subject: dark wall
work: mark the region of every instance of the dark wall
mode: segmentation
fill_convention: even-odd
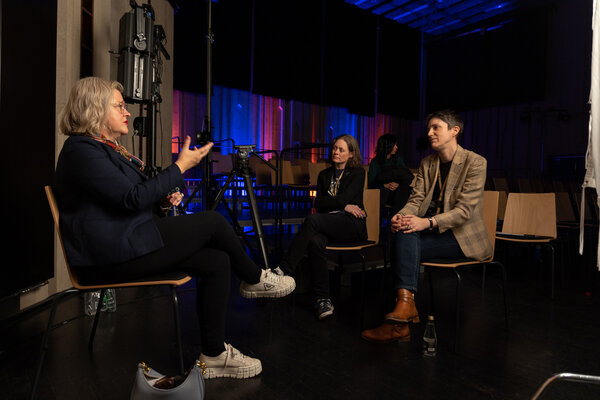
[[[2,0],[0,4],[1,22],[1,39],[0,118],[2,122],[3,152],[1,159],[2,178],[3,242],[3,277],[0,281],[0,298],[53,277],[53,263],[54,245],[53,227],[44,192],[43,186],[51,183],[54,169],[55,141],[56,17],[56,0]]]
[[[316,104],[344,107],[355,113],[373,116],[376,111],[411,118],[418,118],[420,55],[420,32],[376,16],[340,0],[259,0],[245,2],[222,0],[212,6],[212,28],[215,38],[213,46],[213,84],[251,91],[258,94]],[[206,2],[184,2],[175,17],[175,30],[174,89],[206,93],[206,39],[208,16]]]
[[[532,10],[512,16],[506,15],[496,21],[497,26],[491,21],[486,23],[487,28],[497,28],[485,31],[481,30],[465,35],[432,42],[425,46],[427,83],[426,108],[428,112],[445,108],[452,108],[464,111],[505,104],[521,103],[545,99],[547,94],[548,34],[549,13],[547,7]]]

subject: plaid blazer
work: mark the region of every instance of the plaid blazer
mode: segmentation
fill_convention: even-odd
[[[473,259],[484,260],[492,257],[492,247],[483,218],[483,201],[487,162],[485,158],[471,151],[465,150],[459,145],[447,177],[448,181],[445,188],[443,209],[441,213],[435,216],[440,233],[451,229],[465,256]],[[433,196],[434,188],[439,172],[440,159],[437,153],[424,158],[421,162],[417,176],[414,190],[407,203],[398,213],[405,215],[414,215],[422,217],[426,212]]]

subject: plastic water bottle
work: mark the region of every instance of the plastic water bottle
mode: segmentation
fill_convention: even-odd
[[[84,311],[86,315],[90,316],[94,316],[96,313],[97,307],[100,300],[100,290],[95,292],[86,292],[84,295]],[[116,311],[116,297],[114,289],[106,289],[102,301],[102,306],[101,310],[104,311],[112,312]]]
[[[424,352],[423,350],[424,355],[429,356],[435,356],[437,351],[437,338],[434,321],[434,316],[429,314],[428,319],[426,324],[425,331],[423,337],[423,346]]]
[[[84,295],[84,311],[86,315],[90,316],[94,316],[96,312],[97,307],[100,295],[99,291],[95,292],[86,292]]]
[[[116,296],[115,289],[107,289],[104,294],[102,311],[115,312],[116,310]]]

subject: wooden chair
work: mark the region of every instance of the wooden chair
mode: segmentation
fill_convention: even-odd
[[[175,272],[130,282],[123,282],[107,284],[87,285],[81,284],[75,271],[71,269],[68,263],[62,238],[59,226],[59,213],[58,206],[51,187],[46,185],[45,189],[50,208],[56,228],[69,275],[73,288],[67,290],[59,293],[53,298],[50,314],[45,332],[43,336],[40,356],[32,390],[31,399],[35,398],[37,387],[41,373],[46,352],[48,348],[48,340],[56,310],[59,303],[67,294],[100,291],[100,299],[102,299],[106,289],[113,288],[131,288],[145,286],[154,286],[165,285],[170,287],[174,314],[174,325],[176,333],[176,344],[178,353],[179,363],[178,367],[181,374],[184,373],[183,353],[181,341],[181,335],[177,293],[176,288],[190,281],[191,277],[182,272]],[[102,301],[99,300],[88,344],[89,352],[93,351],[93,343],[102,307]]]
[[[517,181],[517,185],[520,193],[531,193],[535,192],[532,187],[531,181],[527,178],[518,178]]]
[[[503,191],[509,193],[510,191],[508,181],[509,180],[505,177],[494,177],[492,178],[494,189],[497,191]]]
[[[461,270],[468,269],[478,266],[483,267],[482,291],[485,287],[485,274],[487,265],[495,265],[500,269],[502,277],[502,286],[505,314],[505,324],[507,328],[509,319],[506,295],[506,273],[503,264],[494,260],[495,240],[496,227],[499,197],[499,192],[495,191],[484,191],[483,212],[484,220],[492,246],[492,255],[489,259],[481,261],[470,259],[448,259],[430,260],[421,263],[424,267],[429,279],[431,302],[432,311],[434,302],[432,277],[431,273],[433,269],[450,270],[455,274],[456,282],[455,309],[455,337],[454,350],[457,351],[459,342],[460,324],[461,274]]]
[[[496,234],[497,239],[507,243],[526,245],[540,245],[549,249],[551,253],[551,297],[554,298],[555,282],[555,242],[557,236],[556,202],[554,193],[510,193],[508,197],[504,221],[501,232]]]
[[[503,221],[505,213],[507,200],[507,193],[503,191],[499,191],[498,211],[498,220]]]
[[[360,326],[362,331],[364,319],[365,276],[366,270],[366,266],[365,249],[379,246],[383,249],[384,270],[387,263],[386,249],[380,245],[379,239],[380,217],[380,194],[379,189],[365,189],[363,193],[363,201],[365,209],[367,215],[366,219],[367,231],[367,240],[363,242],[347,244],[340,244],[330,243],[325,249],[338,252],[338,265],[343,272],[343,252],[353,252],[359,255],[361,259],[362,265],[361,300],[361,315]]]

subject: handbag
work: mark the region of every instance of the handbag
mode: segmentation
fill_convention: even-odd
[[[135,381],[131,393],[130,400],[152,400],[156,399],[167,400],[204,400],[205,384],[203,377],[205,371],[205,364],[197,360],[193,366],[184,378],[179,376],[173,377],[165,376],[149,367],[143,362],[138,365]]]

